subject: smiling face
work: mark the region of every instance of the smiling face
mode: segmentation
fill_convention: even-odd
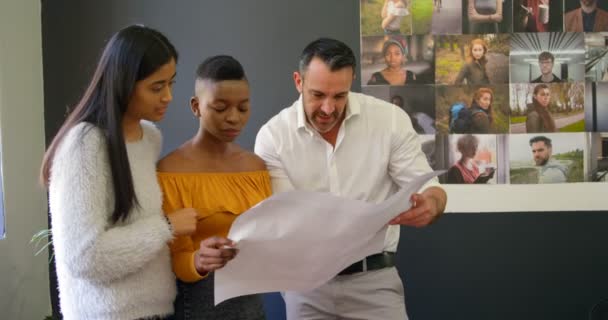
[[[235,140],[247,123],[250,115],[250,100],[249,85],[246,79],[241,80],[229,80],[214,82],[211,80],[197,80],[196,89],[196,96],[191,99],[191,108],[194,114],[200,118],[201,126],[206,133],[223,142],[231,142]]]
[[[126,119],[130,119],[138,121],[142,119],[155,122],[162,120],[164,116],[169,104],[172,100],[172,89],[176,72],[176,64],[173,58],[170,62],[162,66],[152,74],[145,78],[136,82],[125,113],[123,117]]]
[[[478,104],[482,109],[487,110],[491,104],[492,100],[492,97],[490,93],[486,92],[481,95],[481,96],[477,101]]]

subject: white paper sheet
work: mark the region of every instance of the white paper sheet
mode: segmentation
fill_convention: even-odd
[[[274,195],[239,216],[232,225],[228,237],[237,242],[239,254],[223,268],[215,272],[215,306],[225,300],[238,296],[259,293],[282,291],[304,291],[311,290],[325,283],[350,264],[372,254],[382,251],[388,221],[410,208],[410,196],[416,192],[429,180],[446,171],[435,171],[419,177],[384,202],[376,204],[339,197],[326,193],[295,191],[282,193]]]

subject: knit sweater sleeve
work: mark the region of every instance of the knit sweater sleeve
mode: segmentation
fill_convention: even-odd
[[[63,263],[65,267],[73,276],[95,282],[109,282],[117,280],[140,270],[160,254],[172,237],[169,226],[160,213],[148,215],[134,216],[126,223],[112,224],[110,218],[114,204],[111,177],[105,139],[99,130],[90,126],[87,130],[83,130],[87,125],[81,124],[71,130],[58,149],[53,162],[49,188],[53,238],[57,251],[58,263]]]

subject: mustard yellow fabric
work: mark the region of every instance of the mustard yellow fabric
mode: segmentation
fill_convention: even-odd
[[[195,208],[198,214],[198,220],[196,232],[190,236],[176,237],[170,245],[173,269],[177,277],[184,282],[195,282],[205,277],[196,272],[194,265],[194,255],[198,249],[201,241],[212,236],[226,237],[232,223],[237,216],[271,195],[271,185],[268,171],[254,171],[250,172],[222,173],[182,173],[158,172],[158,178],[163,194],[163,211],[167,214],[183,208]]]

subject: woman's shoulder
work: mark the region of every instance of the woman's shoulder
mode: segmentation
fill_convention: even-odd
[[[476,116],[481,117],[485,117],[489,116],[488,113],[490,111],[485,110],[477,105],[478,104],[473,104],[470,109],[471,109],[471,112],[474,117]]]
[[[186,155],[185,146],[183,145],[172,151],[159,160],[157,164],[157,171],[162,172],[178,172],[182,171],[185,162],[188,161]]]
[[[239,160],[245,168],[242,168],[246,171],[263,171],[267,170],[266,164],[259,156],[254,153],[244,149],[239,150],[238,158]]]
[[[462,76],[463,74],[466,78],[471,72],[472,67],[473,69],[473,62],[469,61],[466,61],[461,67],[459,71],[459,75]]]
[[[480,109],[480,110],[473,113],[472,122],[472,129],[473,133],[489,133],[491,124],[490,121],[490,116],[482,109]]]
[[[102,129],[91,123],[87,122],[80,122],[69,129],[65,139],[78,139],[79,137],[84,139],[95,140],[101,139],[104,135]]]
[[[470,62],[467,58],[467,62],[463,65],[463,68],[470,69],[478,67],[480,67],[480,64],[473,60],[470,60]]]
[[[96,171],[105,170],[103,163],[107,162],[106,157],[107,152],[105,135],[101,129],[90,123],[81,122],[70,128],[58,145],[53,160],[51,175],[55,176],[60,172],[67,172],[79,168],[78,170],[86,169]]]
[[[193,150],[188,141],[181,146],[169,153],[160,160],[157,165],[157,172],[164,172],[189,172],[214,172],[214,164],[204,165],[205,161],[199,156],[194,156]],[[267,171],[265,163],[260,157],[253,153],[242,148],[238,147],[230,157],[226,159],[230,164],[229,166],[236,172],[244,172]]]
[[[489,116],[486,112],[482,111],[476,111],[478,112],[473,112],[473,120],[474,122],[487,121],[489,120]]]
[[[156,144],[160,145],[162,142],[162,135],[160,131],[153,122],[142,120],[140,123],[145,136],[149,138],[154,144]]]
[[[449,166],[448,173],[454,174],[455,173],[460,173],[460,169],[458,165],[458,163],[454,163],[450,168]]]
[[[372,85],[376,84],[380,85],[384,84],[388,84],[387,80],[383,76],[381,71],[375,71],[371,76],[368,82],[368,85]]]
[[[530,105],[527,105],[526,115],[529,117],[530,116],[538,116],[538,112],[533,104],[528,104]]]
[[[448,183],[460,183],[463,181],[462,174],[461,170],[457,163],[453,164],[448,170],[447,175],[448,175],[447,180]]]
[[[536,123],[540,121],[542,119],[537,111],[532,111],[526,114],[526,123],[530,124],[531,123]]]
[[[103,152],[106,148],[100,148],[105,139],[105,135],[101,129],[93,124],[86,122],[80,122],[69,129],[60,144],[58,149],[58,153],[64,153],[72,154],[81,153],[82,151],[91,150],[95,152],[99,151]]]

